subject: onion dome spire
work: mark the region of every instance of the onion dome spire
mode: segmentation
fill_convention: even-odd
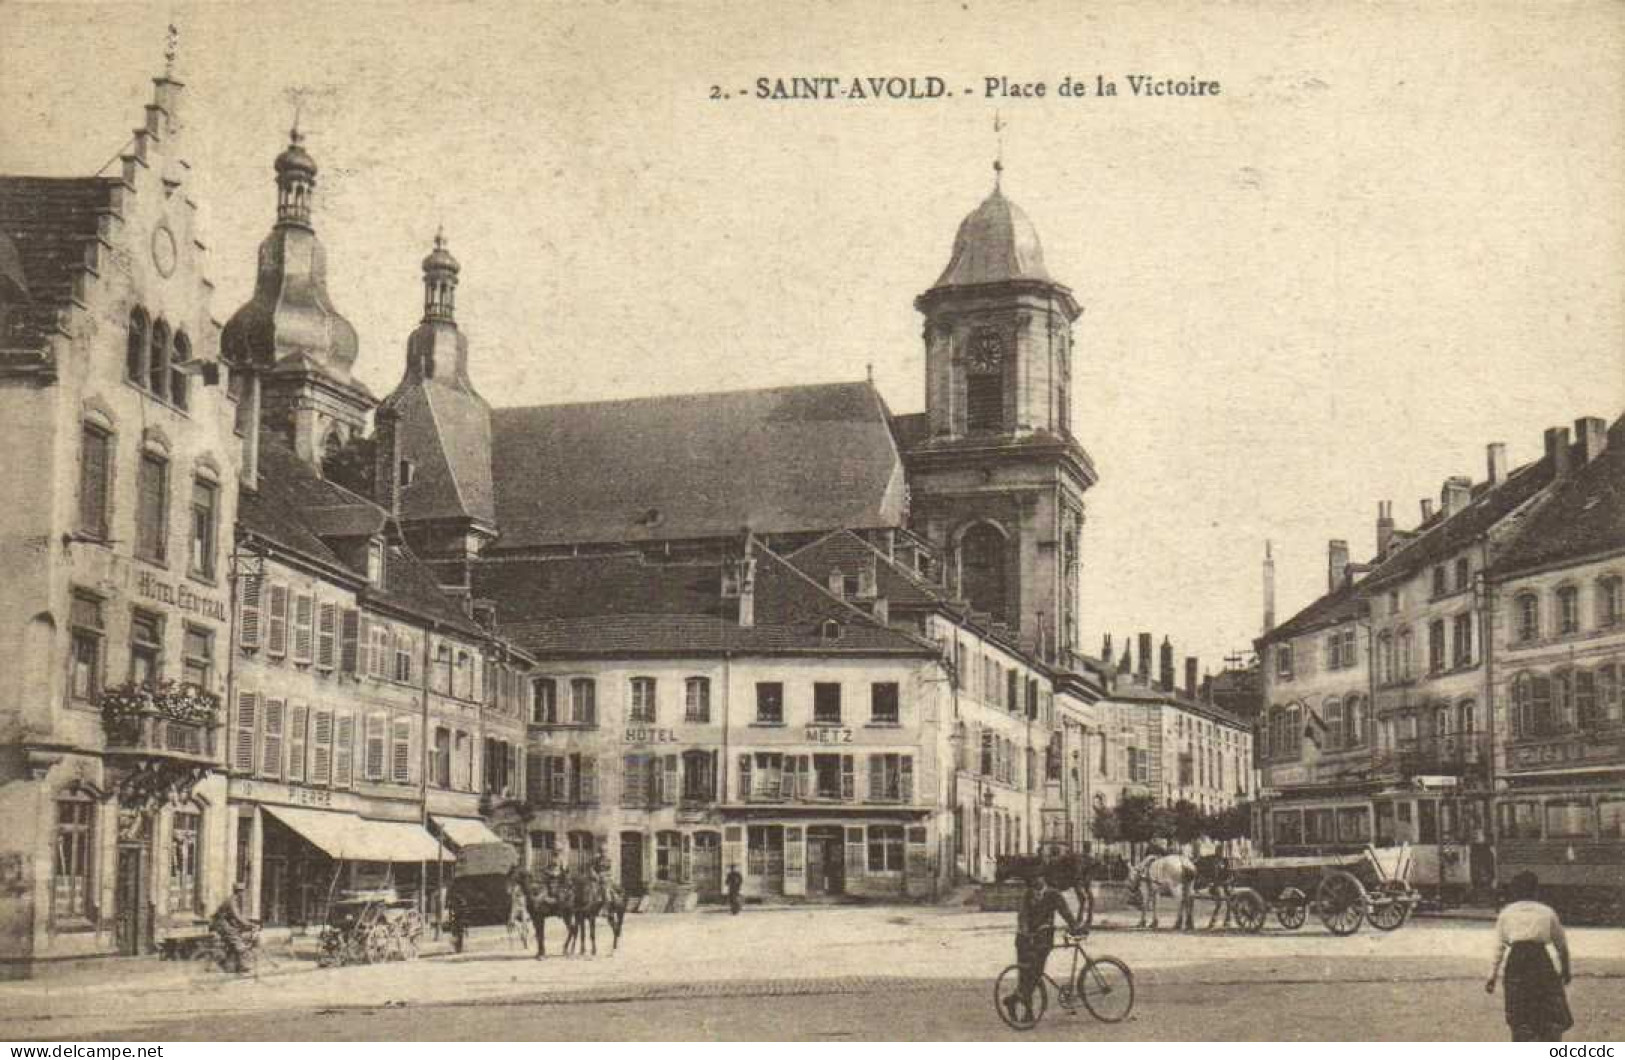
[[[446,248],[443,226],[435,234],[433,250],[422,260],[425,293],[424,308],[424,320],[455,321],[455,294],[460,267],[456,259]]]
[[[303,135],[299,132],[297,115],[289,134],[290,144],[276,159],[274,165],[278,190],[278,204],[277,223],[299,225],[307,228],[311,226],[311,201],[317,173],[316,163],[303,146]]]

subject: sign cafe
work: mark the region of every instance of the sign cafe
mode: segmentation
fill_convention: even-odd
[[[226,607],[220,600],[198,594],[185,584],[174,585],[159,578],[149,571],[141,570],[135,576],[135,590],[141,596],[176,608],[182,611],[219,622],[227,621]]]

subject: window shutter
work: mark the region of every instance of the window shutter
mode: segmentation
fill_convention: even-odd
[[[411,778],[410,744],[411,728],[410,719],[398,718],[392,722],[391,757],[391,779],[397,783],[409,783]]]
[[[383,780],[385,772],[386,717],[382,714],[369,714],[366,719],[366,753],[364,767],[364,776],[370,780]]]
[[[788,755],[782,758],[779,780],[779,799],[793,799],[796,793],[796,756]]]
[[[597,759],[589,756],[581,758],[581,801],[586,802],[596,801],[597,796]]]
[[[267,650],[269,654],[280,656],[285,655],[287,647],[288,591],[286,586],[274,583],[270,588],[270,602],[267,635]]]
[[[846,829],[846,875],[848,879],[857,878],[863,876],[866,870],[864,838],[864,830],[860,827]]]
[[[750,754],[740,754],[739,759],[739,790],[738,794],[741,801],[747,800],[752,795],[752,763]]]
[[[664,777],[661,802],[665,804],[675,803],[678,799],[679,790],[678,759],[676,755],[667,755],[664,759]]]
[[[359,662],[362,640],[360,613],[354,609],[344,609],[341,618],[341,633],[340,666],[341,672],[354,676],[364,667]]]
[[[841,797],[843,801],[853,801],[855,797],[855,780],[854,757],[850,755],[843,755],[841,761]]]
[[[259,648],[261,643],[261,600],[263,579],[259,576],[250,574],[243,578],[240,598],[239,643],[242,648],[251,650]]]
[[[559,804],[566,802],[568,793],[568,779],[567,760],[561,756],[549,756],[546,761],[549,778],[549,785],[550,797],[554,803]]]
[[[290,781],[302,782],[306,779],[307,735],[309,708],[304,704],[293,704],[290,709],[289,735],[288,740],[289,749],[287,774]]]
[[[347,788],[353,787],[354,731],[354,718],[348,711],[337,713],[335,720],[334,787]]]
[[[539,804],[545,801],[546,783],[543,771],[544,756],[534,752],[526,752],[525,791],[526,800],[533,804]]]
[[[320,604],[319,617],[317,655],[317,666],[331,670],[335,664],[337,625],[337,605],[328,601]]]
[[[82,431],[82,458],[80,492],[80,528],[103,538],[107,535],[107,496],[108,466],[107,454],[108,446],[107,435],[87,425]]]
[[[294,608],[294,646],[293,657],[295,662],[310,663],[312,659],[314,616],[314,598],[309,594],[299,594],[295,597]]]
[[[333,723],[333,712],[328,709],[319,709],[314,712],[314,718],[312,738],[313,748],[310,775],[310,783],[320,785],[331,784],[332,778]]]
[[[255,770],[256,750],[257,697],[254,692],[239,692],[237,712],[237,724],[233,766],[238,772],[251,773]]]
[[[905,802],[913,802],[913,782],[912,755],[901,755],[900,760],[900,786],[899,797]]]
[[[882,755],[873,754],[869,756],[869,778],[867,794],[869,801],[884,797],[884,759]]]

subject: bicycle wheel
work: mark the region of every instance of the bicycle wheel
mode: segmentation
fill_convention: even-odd
[[[1076,985],[1077,994],[1094,1017],[1103,1022],[1112,1023],[1120,1022],[1130,1014],[1134,1001],[1134,989],[1132,973],[1122,961],[1112,957],[1092,958],[1078,973]]]
[[[995,983],[994,998],[995,1009],[1002,1021],[1014,1030],[1023,1031],[1032,1029],[1043,1017],[1047,1010],[1048,994],[1043,977],[1035,984],[1031,1000],[1031,1011],[1026,1011],[1018,1000],[1007,1008],[1004,1000],[1016,996],[1020,978],[1020,965],[1010,965],[1001,972]]]

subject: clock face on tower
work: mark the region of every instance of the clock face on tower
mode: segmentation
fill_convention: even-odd
[[[997,332],[990,330],[979,330],[972,335],[967,366],[973,371],[988,373],[999,371],[1004,357],[1004,345],[1002,337]]]

